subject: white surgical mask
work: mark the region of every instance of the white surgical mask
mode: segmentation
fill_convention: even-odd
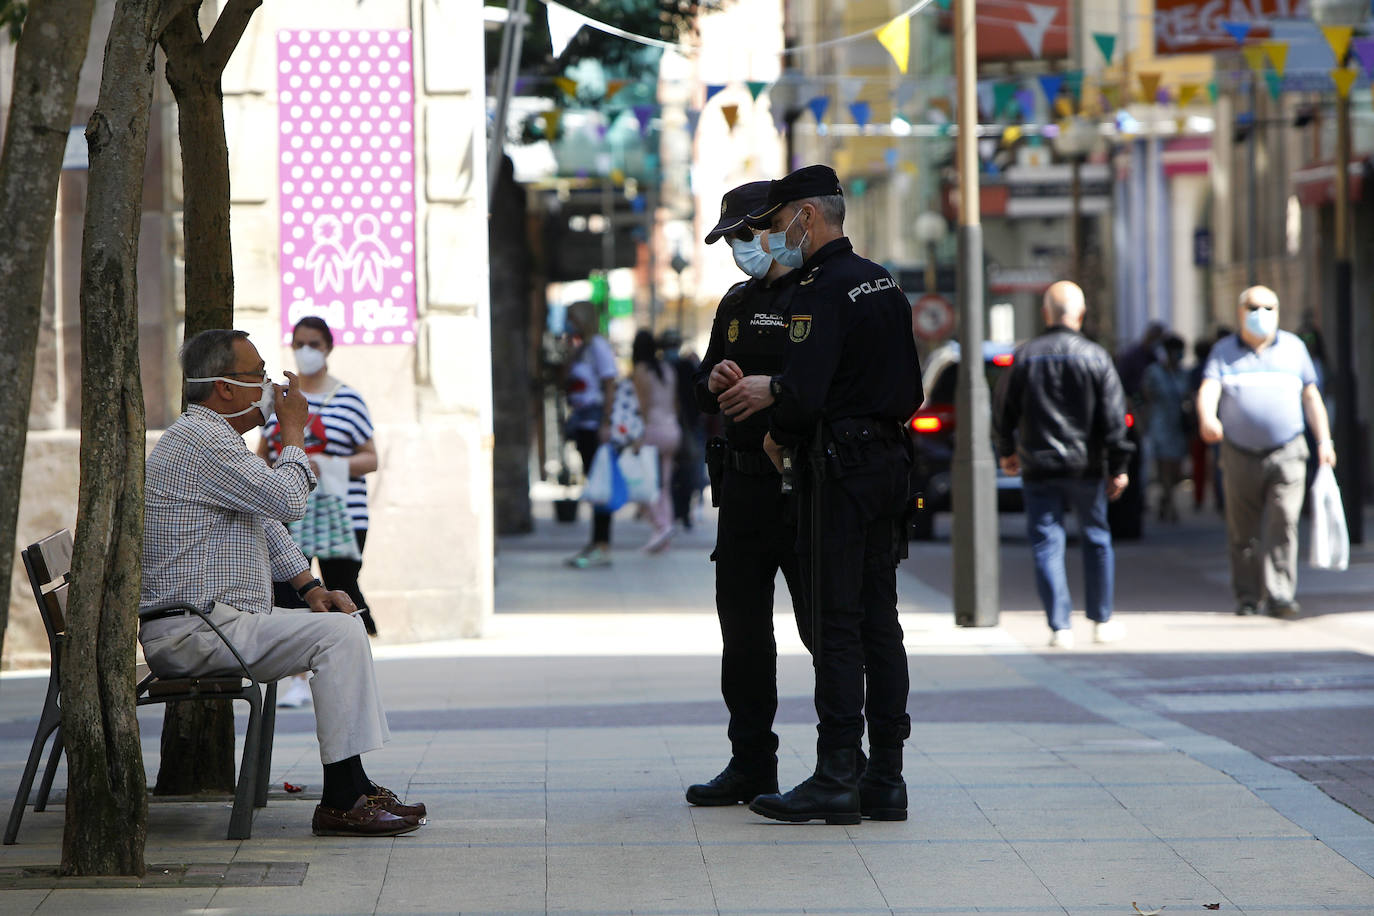
[[[1277,309],[1260,308],[1248,311],[1245,320],[1245,327],[1256,337],[1267,338],[1273,335],[1277,329],[1278,323]]]
[[[313,375],[323,369],[326,364],[326,357],[323,351],[313,347],[303,346],[294,350],[294,356],[298,372],[302,375]]]
[[[241,387],[260,388],[262,392],[261,397],[246,409],[230,414],[222,415],[228,418],[232,418],[244,415],[256,409],[261,412],[262,422],[266,423],[267,418],[274,412],[275,404],[275,385],[270,378],[265,378],[260,382],[244,382],[222,376],[220,377],[196,378],[185,379],[187,383],[223,381]]]
[[[809,235],[809,229],[803,236],[797,247],[789,247],[786,243],[786,233],[796,221],[802,211],[798,209],[792,220],[782,232],[770,232],[768,238],[768,249],[774,260],[786,267],[794,269],[798,268],[805,262],[805,256],[802,250]]]
[[[729,239],[735,262],[740,269],[752,278],[762,279],[767,275],[773,260],[768,252],[763,251],[761,243],[761,237],[756,236],[748,241],[733,237]]]

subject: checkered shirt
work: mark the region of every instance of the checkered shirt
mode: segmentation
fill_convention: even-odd
[[[309,568],[309,562],[290,538],[284,524],[304,516],[307,496],[317,483],[303,450],[287,446],[272,467],[250,450],[224,417],[201,405],[194,404],[166,430],[147,460],[144,552],[140,606],[144,608],[164,602],[184,602],[208,611],[216,601],[247,612],[262,613],[270,609],[273,581],[288,581]]]

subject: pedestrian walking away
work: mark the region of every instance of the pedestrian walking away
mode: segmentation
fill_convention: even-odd
[[[1220,444],[1232,590],[1237,615],[1265,614],[1288,619],[1301,613],[1296,598],[1298,547],[1298,521],[1304,497],[1309,449],[1304,437],[1304,417],[1316,443],[1320,465],[1335,466],[1336,455],[1315,369],[1307,348],[1298,336],[1279,329],[1279,300],[1272,289],[1255,285],[1241,293],[1236,311],[1240,330],[1216,343],[1209,355],[1197,397],[1198,428],[1205,442]]]
[[[139,638],[149,667],[161,677],[195,677],[231,670],[239,656],[258,681],[276,680],[310,671],[320,757],[324,767],[322,797],[311,823],[316,835],[391,836],[418,830],[426,813],[423,805],[404,805],[394,793],[369,781],[359,755],[379,748],[390,738],[366,631],[347,592],[327,589],[311,574],[309,562],[284,526],[304,515],[307,497],[317,482],[304,451],[309,405],[293,372],[285,390],[273,384],[256,349],[243,331],[207,330],[184,344],[181,359],[188,409],[163,435],[148,458]],[[283,444],[277,461],[270,465],[249,451],[241,436],[276,411]],[[309,608],[298,611],[272,607],[272,581],[287,581]],[[237,654],[212,635],[207,622],[184,607],[200,608],[239,650]]]
[[[642,444],[656,448],[659,463],[657,498],[645,507],[655,530],[643,549],[655,554],[667,547],[673,533],[672,494],[673,471],[682,438],[677,400],[677,369],[673,364],[661,358],[656,341],[649,330],[641,330],[635,336],[632,347],[633,383],[644,425]]]
[[[1126,407],[1120,378],[1107,351],[1080,334],[1087,306],[1082,290],[1070,281],[1058,281],[1045,292],[1042,313],[1047,330],[1015,350],[1011,372],[1004,374],[994,398],[994,425],[1000,466],[1007,474],[1020,475],[1038,592],[1045,608],[1051,632],[1050,647],[1072,649],[1071,598],[1066,575],[1064,514],[1071,508],[1077,518],[1083,545],[1086,611],[1098,643],[1121,639],[1125,629],[1112,618],[1115,564],[1106,503],[1120,496],[1128,484],[1127,466],[1135,447],[1127,440]]]
[[[898,821],[907,817],[907,792],[902,776],[902,749],[910,731],[907,658],[896,607],[896,564],[905,553],[911,446],[904,425],[922,402],[919,362],[912,333],[910,304],[888,271],[856,254],[844,231],[845,202],[833,169],[813,164],[771,183],[765,207],[747,217],[750,225],[770,228],[764,245],[775,260],[799,268],[789,321],[787,367],[773,386],[775,405],[763,446],[780,470],[787,456],[805,455],[811,469],[810,489],[822,475],[826,483],[800,503],[813,505],[799,525],[799,555],[816,593],[808,595],[808,609],[817,628],[812,641],[818,723],[817,762],[813,775],[789,792],[756,797],[750,809],[769,818],[792,822],[822,819],[831,824],[858,823],[862,815]],[[866,718],[870,748],[866,768],[859,774]]]
[[[781,476],[762,448],[773,405],[772,380],[783,372],[788,345],[788,308],[796,274],[763,251],[759,234],[744,223],[746,213],[764,207],[770,182],[760,181],[739,186],[724,195],[720,220],[706,237],[707,245],[725,237],[738,266],[751,278],[730,288],[717,308],[706,353],[694,376],[694,400],[703,413],[723,415],[725,436],[708,447],[712,494],[719,508],[717,539],[711,558],[715,562],[716,605],[722,638],[721,690],[729,715],[730,761],[714,779],[687,788],[686,800],[695,805],[734,805],[777,790],[777,736],[772,727],[777,707],[777,656],[773,625],[774,585],[779,569],[784,576],[803,643],[810,644],[810,626],[805,611],[796,546],[796,511],[793,496],[783,493]]]
[[[600,331],[600,317],[596,306],[588,301],[578,301],[568,307],[568,326],[576,344],[566,369],[565,390],[569,413],[564,430],[581,457],[584,477],[590,473],[595,455],[601,445],[611,441],[611,417],[618,375],[613,349]],[[608,566],[610,562],[612,513],[603,507],[594,505],[592,529],[588,544],[565,560],[566,565],[580,569]]]

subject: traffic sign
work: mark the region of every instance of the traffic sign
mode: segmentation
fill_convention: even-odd
[[[955,320],[955,312],[948,300],[937,294],[927,293],[917,298],[912,306],[913,316],[912,320],[913,330],[918,338],[928,341],[938,340],[946,337],[953,331]]]

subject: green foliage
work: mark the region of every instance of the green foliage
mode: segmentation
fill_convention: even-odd
[[[17,43],[22,32],[23,23],[28,11],[28,3],[23,0],[0,0],[0,27],[7,31],[11,41]]]

